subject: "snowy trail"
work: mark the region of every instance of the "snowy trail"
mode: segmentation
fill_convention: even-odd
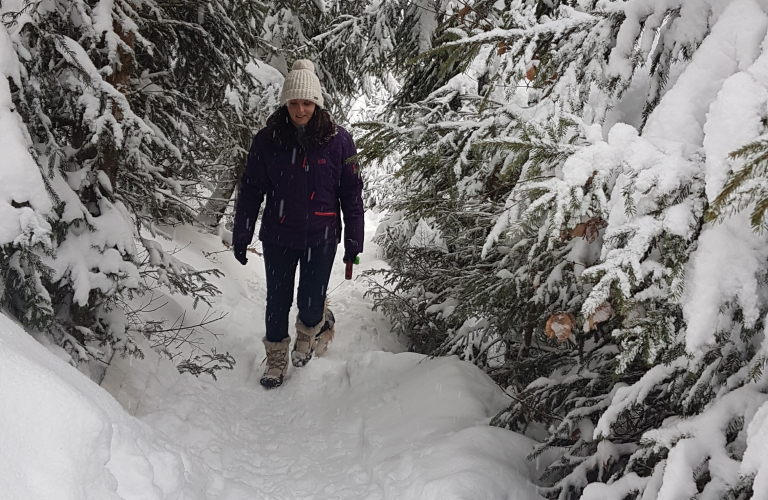
[[[134,414],[187,450],[191,450],[203,461],[210,477],[206,498],[244,499],[249,498],[299,499],[320,498],[357,499],[406,498],[534,498],[526,456],[532,444],[521,437],[483,425],[508,401],[486,376],[473,367],[454,359],[426,360],[420,355],[405,352],[402,344],[390,332],[386,318],[372,311],[362,280],[344,281],[341,259],[337,259],[329,285],[331,305],[337,319],[335,340],[325,357],[313,359],[305,368],[290,367],[284,386],[268,392],[258,385],[264,354],[262,345],[264,304],[263,261],[253,254],[244,269],[225,253],[220,264],[232,281],[218,283],[224,294],[216,307],[228,313],[222,344],[239,359],[235,371],[222,374],[217,383],[180,376],[172,387],[148,384]],[[356,275],[368,267],[384,264],[375,258],[375,246],[369,242]],[[466,461],[468,449],[484,440],[490,441],[488,450],[478,450],[474,463]],[[189,253],[206,243],[197,235],[190,238]],[[369,241],[377,222],[371,217],[366,231]],[[467,487],[471,496],[461,496]],[[482,432],[472,432],[479,425]]]
[[[276,390],[265,390],[257,383],[263,368],[263,263],[254,255],[244,269],[227,253],[215,254],[222,246],[216,237],[183,228],[169,244],[184,248],[177,256],[199,268],[218,266],[228,276],[216,281],[222,293],[213,306],[228,316],[215,324],[219,351],[229,350],[238,361],[235,370],[220,373],[218,381],[179,374],[171,363],[144,346],[146,358],[115,360],[102,385],[133,417],[129,416],[106,394],[22,333],[10,332],[0,322],[0,348],[0,363],[19,360],[12,349],[40,351],[40,361],[23,361],[31,373],[49,369],[66,375],[63,382],[87,402],[73,409],[69,398],[65,407],[54,384],[46,392],[29,388],[30,399],[12,378],[9,386],[0,376],[0,395],[19,409],[6,417],[14,426],[33,415],[66,410],[69,419],[101,421],[99,435],[85,429],[66,438],[85,442],[66,468],[50,478],[50,488],[42,488],[39,475],[11,491],[11,498],[92,499],[365,499],[540,499],[530,480],[536,465],[524,460],[534,443],[525,437],[486,425],[492,416],[508,403],[502,391],[481,371],[454,358],[430,359],[404,350],[383,316],[372,311],[361,281],[344,281],[340,258],[331,278],[332,306],[337,319],[335,340],[327,354],[302,368],[290,367],[285,384]],[[186,308],[192,322],[206,314],[175,298],[156,314],[172,319]],[[26,469],[10,457],[6,474],[0,473],[0,486]],[[369,242],[360,267],[380,265]],[[55,439],[38,440],[36,446],[61,453],[62,445]],[[7,435],[0,431],[0,446],[14,443],[14,429]],[[55,481],[64,476],[74,485],[71,495]],[[371,217],[367,230],[369,239],[377,222]],[[0,466],[6,464],[0,452]]]

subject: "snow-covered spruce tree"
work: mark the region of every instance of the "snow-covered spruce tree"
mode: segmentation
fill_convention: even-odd
[[[4,154],[0,172],[2,191],[0,198],[0,219],[2,223],[0,234],[0,298],[4,308],[33,328],[44,329],[53,321],[53,303],[46,287],[50,282],[52,271],[42,260],[41,256],[47,256],[53,251],[52,228],[49,219],[56,216],[46,183],[30,150],[32,146],[31,138],[13,103],[11,84],[21,86],[21,66],[17,58],[11,40],[3,27],[0,31],[0,60],[4,61],[0,69],[0,132]]]
[[[341,120],[351,102],[346,102],[363,94],[372,95],[382,89],[394,93],[399,86],[398,79],[405,79],[411,82],[410,88],[428,92],[429,84],[440,70],[426,59],[415,66],[410,63],[412,58],[433,48],[433,39],[438,28],[447,19],[458,19],[466,23],[478,23],[478,10],[486,11],[493,2],[477,2],[473,10],[465,7],[466,2],[454,0],[320,0],[309,2],[294,0],[271,0],[260,38],[265,42],[257,46],[258,57],[285,74],[293,60],[303,57],[309,58],[316,62],[316,71],[326,91],[326,102]],[[410,102],[421,100],[415,96],[411,96]]]
[[[463,3],[449,0],[367,0],[328,0],[312,2],[289,0],[277,0],[270,2],[260,38],[265,42],[258,45],[256,52],[259,58],[285,75],[294,59],[305,57],[315,61],[317,73],[326,92],[324,101],[339,122],[346,121],[353,103],[357,115],[361,98],[377,107],[399,88],[398,79],[415,76],[414,67],[409,64],[411,58],[432,48],[432,38],[440,20],[452,9],[458,11]],[[385,173],[392,171],[391,159],[383,164],[370,165],[363,173],[366,186],[364,193],[368,207],[376,205],[390,190]],[[436,67],[430,66],[429,71],[437,71]],[[417,76],[413,82],[421,81]],[[361,118],[352,117],[353,122]]]
[[[112,351],[136,352],[121,305],[134,294],[142,292],[146,277],[179,292],[204,299],[216,291],[204,274],[166,254],[152,237],[159,226],[190,221],[194,214],[184,196],[200,182],[200,165],[190,137],[207,118],[207,130],[214,130],[211,115],[201,112],[224,102],[229,84],[242,77],[252,25],[260,20],[260,5],[252,2],[213,2],[208,13],[191,5],[153,3],[99,2],[93,5],[76,1],[25,2],[15,7],[3,5],[3,45],[12,101],[6,105],[19,124],[20,135],[38,167],[48,192],[50,208],[37,211],[50,226],[50,243],[32,231],[31,219],[25,216],[22,234],[37,236],[2,243],[10,270],[6,280],[23,285],[3,292],[3,300],[11,312],[31,329],[47,333],[73,356],[73,364],[92,359],[104,360]],[[26,208],[38,210],[29,199],[14,199],[21,186],[7,185],[12,206],[27,214]],[[39,279],[22,279],[34,264]],[[29,300],[36,295],[49,300]],[[23,253],[37,248],[35,255]]]
[[[265,125],[268,117],[278,106],[284,76],[261,60],[253,59],[246,66],[246,74],[231,83],[226,92],[226,100],[214,102],[202,110],[204,119],[198,119],[197,134],[190,138],[190,150],[194,152],[195,161],[202,174],[200,190],[195,194],[201,199],[197,221],[213,230],[217,228],[228,210],[233,208],[232,199],[246,163],[248,150],[254,133]]]
[[[508,195],[521,178],[537,178],[571,153],[579,136],[567,119],[535,126],[526,124],[531,115],[504,85],[493,85],[502,51],[493,46],[458,54],[437,50],[434,57],[426,59],[414,70],[424,76],[411,81],[423,88],[427,77],[437,78],[439,88],[420,101],[404,104],[409,97],[423,94],[406,84],[389,111],[388,121],[360,124],[367,132],[360,142],[362,156],[375,159],[394,154],[403,159],[396,178],[400,190],[386,204],[393,215],[380,232],[379,241],[392,268],[385,272],[384,286],[373,288],[376,304],[393,317],[395,329],[409,337],[411,350],[435,354],[455,353],[488,369],[495,377],[524,386],[542,374],[542,356],[556,355],[557,342],[544,338],[545,349],[531,351],[533,330],[555,312],[572,309],[581,290],[575,281],[575,258],[568,258],[578,243],[560,240],[552,246],[541,226],[549,224],[547,212],[530,213],[526,221],[519,221],[512,236],[498,246],[485,244],[499,216],[518,202],[507,204]],[[443,40],[456,40],[455,27],[482,25],[475,11],[448,16],[438,35]]]
[[[516,190],[539,193],[532,206],[550,197],[553,219],[549,239],[560,240],[565,231],[588,238],[591,231],[601,253],[599,258],[579,276],[589,291],[578,312],[582,330],[582,351],[547,376],[547,384],[535,381],[519,395],[520,399],[496,422],[520,430],[529,422],[530,414],[526,405],[536,404],[558,409],[559,418],[549,419],[552,431],[538,452],[553,446],[570,445],[571,451],[550,467],[543,478],[554,486],[550,493],[557,495],[578,495],[589,481],[607,481],[614,473],[620,473],[644,432],[660,424],[663,419],[676,413],[660,389],[651,390],[648,401],[650,408],[631,408],[613,428],[606,440],[593,440],[594,425],[609,405],[618,385],[637,383],[650,366],[673,364],[684,352],[677,333],[685,326],[678,298],[682,292],[684,268],[699,230],[704,204],[701,165],[661,153],[651,142],[639,137],[633,127],[619,123],[611,129],[607,143],[603,140],[598,126],[592,138],[594,145],[581,148],[564,162],[561,175],[523,185]],[[612,321],[599,325],[615,314]]]
[[[283,74],[287,73],[292,61],[299,58],[308,58],[316,62],[316,71],[326,92],[325,99],[327,105],[338,119],[344,120],[352,99],[364,94],[372,95],[382,86],[392,91],[394,81],[392,76],[402,65],[406,52],[402,46],[417,38],[418,34],[408,31],[415,26],[405,26],[403,21],[414,18],[410,15],[415,8],[409,0],[330,0],[311,2],[295,0],[272,0],[269,5],[269,11],[265,19],[261,38],[265,41],[256,48],[258,56]]]
[[[762,178],[760,136],[764,133],[766,85],[762,44],[768,30],[764,9],[752,0],[725,0],[704,6],[687,0],[662,5],[644,0],[590,4],[513,4],[492,30],[451,28],[456,37],[435,48],[435,55],[489,52],[490,84],[515,86],[527,75],[535,88],[525,93],[530,108],[519,116],[524,125],[541,128],[564,119],[574,123],[576,142],[537,179],[525,175],[531,164],[528,158],[505,194],[506,207],[492,215],[484,248],[488,274],[493,273],[496,248],[506,253],[527,221],[537,221],[553,260],[563,240],[577,243],[567,259],[580,254],[585,269],[574,272],[574,282],[585,294],[574,294],[554,323],[553,334],[567,324],[572,337],[555,349],[543,342],[547,326],[539,322],[533,334],[534,346],[562,353],[541,361],[540,377],[515,394],[515,404],[497,417],[496,424],[518,429],[547,427],[541,449],[561,448],[563,456],[548,467],[542,481],[552,498],[744,498],[768,492],[761,450],[766,399],[763,380],[767,245],[762,234],[752,232],[748,214],[757,228],[761,222]],[[390,240],[385,247],[389,259],[406,247],[418,221],[407,217],[391,221]],[[402,300],[403,320],[429,326],[429,316],[408,305],[420,302],[414,293]],[[434,280],[427,264],[423,278],[410,280],[409,288],[429,300]],[[410,130],[393,120],[380,130],[393,135]],[[704,224],[704,211],[717,197],[714,223]],[[512,130],[496,141],[513,145],[523,134]],[[426,181],[439,170],[433,165],[423,170]],[[458,215],[443,213],[431,226]],[[402,282],[395,266],[390,284]]]
[[[681,484],[691,497],[700,493],[719,495],[729,490],[747,491],[752,483],[739,481],[738,464],[748,436],[738,436],[742,420],[749,419],[749,409],[732,405],[739,397],[728,392],[743,383],[756,348],[753,334],[762,331],[760,289],[766,270],[739,256],[733,259],[746,288],[736,293],[720,283],[721,296],[711,297],[711,276],[727,264],[712,261],[712,249],[734,243],[727,234],[738,234],[738,239],[753,240],[740,223],[730,218],[720,226],[700,228],[705,203],[716,196],[729,169],[723,159],[745,139],[755,135],[756,105],[744,116],[743,136],[737,139],[723,128],[742,80],[753,89],[746,74],[738,75],[738,68],[758,64],[759,44],[765,35],[764,14],[753,2],[723,2],[710,17],[710,26],[683,3],[679,18],[673,17],[661,34],[675,38],[675,30],[688,30],[689,39],[702,41],[692,46],[690,63],[678,63],[679,78],[658,100],[646,98],[645,111],[647,121],[641,135],[625,124],[612,125],[609,114],[600,131],[608,140],[598,140],[566,161],[557,179],[531,187],[559,192],[558,211],[561,232],[594,215],[593,209],[602,205],[607,211],[600,217],[607,222],[599,263],[585,271],[584,277],[594,284],[581,310],[584,323],[608,300],[622,323],[611,327],[611,336],[619,345],[616,365],[606,365],[627,387],[613,385],[612,396],[573,405],[546,444],[573,442],[570,453],[550,467],[551,493],[563,498],[580,494],[600,498],[679,491]],[[632,86],[643,83],[644,73],[636,69],[628,91],[614,106],[620,109],[632,104]],[[601,115],[588,109],[590,102],[600,106],[601,100],[593,94],[583,110],[562,98],[562,103],[590,119]],[[616,36],[619,43],[625,33],[639,34],[635,17],[627,16]],[[700,424],[664,426],[664,417],[688,416]],[[690,448],[691,428],[698,434],[693,442],[706,445],[706,451],[692,458]],[[724,52],[734,58],[725,68],[712,64],[713,56]],[[551,381],[548,388],[531,387],[534,400],[557,391]],[[724,41],[735,25],[741,26],[743,38]],[[714,471],[709,462],[720,468],[722,460],[733,463],[731,472]],[[604,79],[608,103],[616,80]],[[637,1],[623,7],[634,14],[644,5]],[[592,481],[614,483],[609,487],[584,488]],[[585,436],[600,415],[596,432]],[[647,5],[643,14],[653,17],[652,5]],[[607,68],[622,66],[612,58]],[[585,365],[587,372],[600,373],[595,367]],[[737,73],[728,82],[728,72]],[[712,440],[714,431],[722,438]]]

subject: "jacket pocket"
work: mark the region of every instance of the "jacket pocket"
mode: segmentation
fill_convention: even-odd
[[[331,158],[321,158],[312,163],[312,169],[314,176],[314,187],[317,192],[316,196],[326,203],[333,200],[337,197],[337,188],[340,178],[340,171]],[[324,163],[320,162],[325,159]]]

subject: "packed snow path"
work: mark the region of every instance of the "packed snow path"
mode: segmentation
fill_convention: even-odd
[[[486,424],[508,400],[483,372],[455,358],[431,359],[405,351],[382,315],[372,312],[363,282],[344,280],[341,258],[331,278],[331,300],[336,319],[336,338],[329,351],[302,368],[290,367],[286,381],[279,389],[265,390],[257,382],[263,369],[263,263],[255,254],[244,269],[227,253],[215,254],[222,244],[214,237],[186,229],[177,231],[172,245],[185,248],[177,256],[200,268],[218,266],[228,276],[217,281],[222,293],[213,306],[229,315],[211,328],[219,334],[218,351],[228,350],[238,359],[234,371],[219,372],[219,381],[178,374],[171,363],[146,349],[147,358],[114,361],[102,385],[139,421],[125,414],[106,393],[88,396],[100,410],[81,409],[104,420],[105,433],[90,448],[107,447],[105,452],[73,457],[71,468],[50,477],[51,489],[42,489],[39,474],[29,481],[34,494],[16,494],[11,487],[11,498],[101,499],[376,499],[541,499],[530,481],[535,467],[524,458],[533,448],[529,439]],[[52,386],[49,394],[32,395],[40,400],[6,419],[24,432],[23,418],[56,408],[59,391]],[[172,319],[190,305],[172,300],[156,314]],[[369,266],[381,265],[370,242],[361,260]],[[0,379],[0,393],[19,394],[15,404],[25,405],[24,391],[3,386]],[[6,480],[24,467],[7,456]],[[68,485],[83,482],[69,494],[55,482],[57,477],[68,477]],[[76,379],[79,374],[50,356],[59,365],[55,369]],[[94,393],[91,383],[81,376],[82,392]],[[43,449],[60,445],[53,439],[36,443]],[[206,312],[200,310],[186,318],[191,322]],[[0,327],[0,343],[4,342],[4,329]],[[89,441],[74,435],[69,440]]]

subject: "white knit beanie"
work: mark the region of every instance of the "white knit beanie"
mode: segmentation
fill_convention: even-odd
[[[284,105],[291,100],[306,100],[314,102],[318,106],[323,107],[324,101],[319,80],[314,71],[314,64],[310,61],[305,59],[301,59],[294,62],[291,70],[285,78],[280,99],[280,104]]]

